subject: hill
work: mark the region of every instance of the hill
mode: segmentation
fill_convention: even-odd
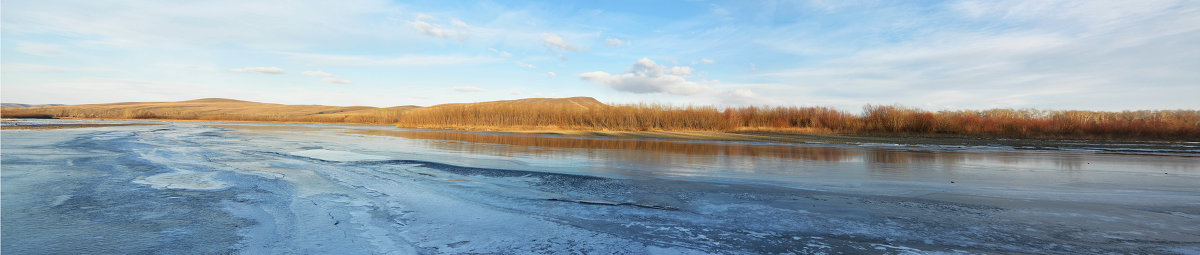
[[[263,121],[296,122],[351,123],[360,123],[389,124],[394,123],[399,113],[419,107],[415,106],[403,106],[384,108],[361,106],[290,105],[255,102],[218,98],[201,99],[173,102],[132,102],[16,108],[4,108],[0,115],[7,117],[38,116],[47,115],[58,118],[139,119],[211,120],[216,121]]]
[[[220,98],[207,98],[174,102],[127,102],[98,104],[43,106],[31,105],[31,107],[11,108],[7,107],[0,111],[0,115],[7,118],[76,118],[99,119],[164,119],[187,120],[299,122],[387,124],[394,124],[398,122],[401,114],[410,111],[437,111],[441,109],[472,107],[526,109],[531,108],[560,109],[574,109],[578,110],[598,108],[607,106],[591,97],[574,97],[572,98],[537,98],[471,103],[445,104],[426,107],[408,105],[383,108],[364,106],[285,105]]]
[[[31,104],[11,103],[0,103],[0,107],[32,107],[53,106],[61,106],[64,104]]]

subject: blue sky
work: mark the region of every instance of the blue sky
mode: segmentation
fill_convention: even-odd
[[[927,109],[1025,108],[1107,110],[1200,108],[1200,1],[1068,1],[1046,0],[1016,1],[597,1],[593,3],[551,2],[348,1],[97,1],[11,0],[0,5],[0,98],[3,102],[80,104],[131,101],[171,101],[216,97],[289,104],[394,106],[486,101],[534,97],[590,96],[609,103],[666,103],[678,105],[777,105],[830,106],[856,112],[865,104],[900,104]]]

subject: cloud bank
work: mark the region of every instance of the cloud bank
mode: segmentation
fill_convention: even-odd
[[[611,74],[601,71],[583,73],[578,76],[582,79],[600,84],[619,91],[644,94],[649,93],[664,93],[676,95],[694,95],[708,90],[708,88],[687,80],[686,76],[693,70],[689,67],[668,67],[659,65],[648,58],[638,59],[624,74]]]

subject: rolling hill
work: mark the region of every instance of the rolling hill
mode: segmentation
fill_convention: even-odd
[[[42,117],[108,119],[163,119],[186,120],[237,121],[305,122],[393,124],[399,120],[401,113],[416,110],[431,110],[461,107],[468,105],[488,107],[565,107],[575,109],[586,109],[606,106],[591,97],[576,97],[574,98],[536,98],[475,103],[444,104],[427,107],[409,105],[383,108],[364,106],[287,105],[218,98],[210,98],[173,102],[129,102],[97,104],[20,107],[5,107],[0,113],[4,117]]]
[[[64,104],[32,104],[12,103],[0,103],[0,107],[32,107],[53,106],[61,106]]]

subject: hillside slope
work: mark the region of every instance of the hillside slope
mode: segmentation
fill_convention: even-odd
[[[203,120],[226,121],[263,121],[353,123],[393,123],[399,113],[416,108],[418,106],[403,106],[384,108],[361,106],[290,105],[255,102],[218,98],[201,99],[173,102],[132,102],[17,108],[5,108],[1,114],[5,117],[19,117],[27,115],[45,114],[60,118],[154,119]]]
[[[0,114],[7,118],[38,117],[108,119],[165,119],[188,120],[300,122],[345,123],[392,124],[397,123],[402,113],[413,111],[436,111],[443,109],[471,107],[522,109],[538,108],[543,109],[576,109],[580,110],[593,109],[607,106],[591,97],[575,97],[573,98],[537,98],[471,103],[445,104],[426,107],[408,105],[383,108],[364,106],[287,105],[218,98],[208,98],[174,102],[129,102],[98,104],[29,107],[5,107]]]
[[[0,107],[32,107],[53,106],[61,106],[64,104],[32,104],[12,103],[0,103]]]

